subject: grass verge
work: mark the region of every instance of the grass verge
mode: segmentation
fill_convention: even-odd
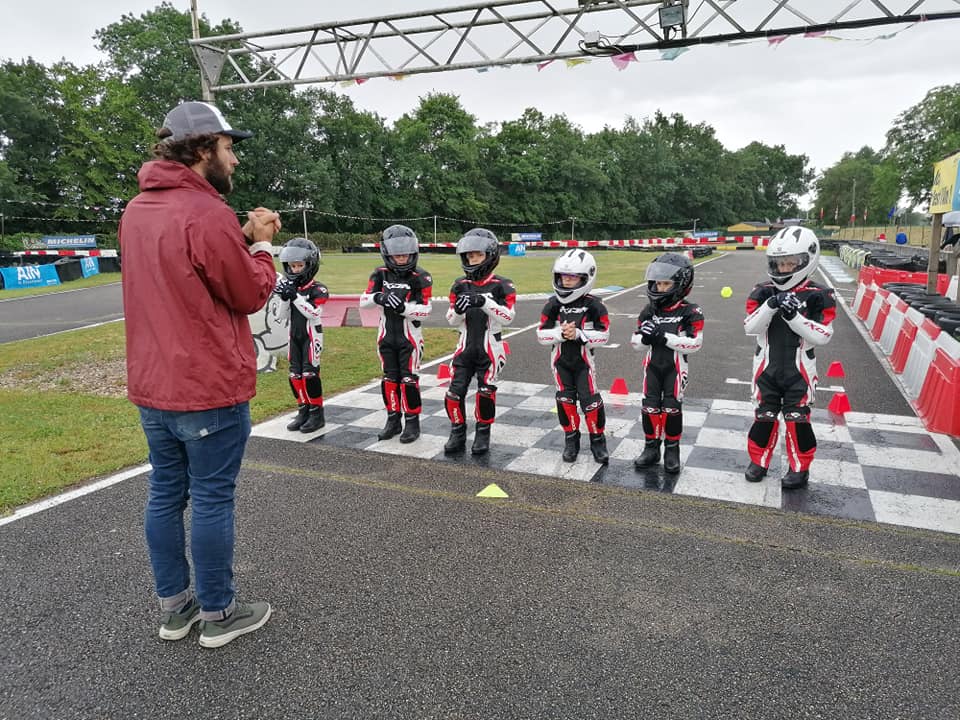
[[[10,513],[14,508],[90,480],[146,461],[147,451],[136,408],[125,399],[125,363],[122,322],[50,337],[0,345],[0,484],[0,516]],[[325,394],[329,396],[363,384],[381,374],[375,348],[376,328],[325,328],[325,347],[321,369]],[[295,408],[287,380],[287,363],[281,358],[277,372],[258,375],[257,395],[251,402],[251,414],[255,424]],[[457,334],[451,329],[425,328],[426,359],[437,358],[454,350]]]

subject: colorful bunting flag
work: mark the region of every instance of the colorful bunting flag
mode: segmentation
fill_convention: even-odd
[[[631,62],[638,62],[634,52],[628,52],[610,57],[612,61],[619,71],[623,71]]]
[[[554,62],[553,60],[551,60],[541,63],[537,63],[536,67],[537,67],[538,71],[541,71],[548,66]]]
[[[661,60],[671,61],[674,60],[681,55],[689,50],[689,48],[685,47],[679,48],[672,48],[665,50],[661,51]]]
[[[590,60],[585,58],[571,58],[565,60],[567,67],[574,67],[578,65],[590,63]]]

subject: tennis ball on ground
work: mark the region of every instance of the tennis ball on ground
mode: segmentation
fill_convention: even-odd
[[[733,293],[732,288],[728,286],[724,286],[721,290],[720,293],[723,298],[730,298]]]

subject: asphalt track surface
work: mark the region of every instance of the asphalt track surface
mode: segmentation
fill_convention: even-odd
[[[462,466],[253,437],[238,483],[236,572],[240,598],[270,600],[275,614],[265,628],[215,651],[198,648],[196,634],[172,644],[156,637],[157,614],[142,535],[145,474],[0,526],[0,607],[0,719],[49,718],[954,718],[960,716],[958,590],[960,586],[960,536]],[[694,298],[703,304],[708,320],[705,350],[691,359],[693,397],[725,392],[743,400],[744,388],[724,380],[749,377],[750,346],[736,333],[746,292],[762,274],[762,258],[739,252],[698,268]],[[843,382],[855,409],[905,413],[910,410],[855,328],[839,313],[836,335],[820,366],[839,358],[848,370]],[[508,379],[545,381],[547,349],[526,350],[528,332],[512,336]],[[611,301],[615,340],[625,343],[642,299],[629,292]],[[635,392],[637,355],[620,365],[617,348],[601,357],[601,376],[622,373]],[[495,481],[510,499],[480,500],[475,493]],[[524,303],[516,326],[535,321],[540,302]],[[735,298],[721,302],[717,284],[734,287]]]

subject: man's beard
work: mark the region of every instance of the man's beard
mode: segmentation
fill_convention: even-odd
[[[205,171],[204,177],[220,194],[225,195],[229,194],[233,189],[231,176],[227,167],[217,156],[213,156]]]

